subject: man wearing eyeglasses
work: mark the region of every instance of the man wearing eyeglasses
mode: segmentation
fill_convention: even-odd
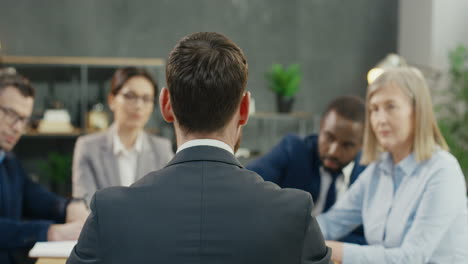
[[[24,263],[25,253],[37,241],[70,240],[77,239],[88,212],[83,202],[71,201],[53,194],[28,178],[20,163],[14,155],[10,152],[14,147],[28,126],[34,103],[34,90],[27,79],[13,72],[8,72],[0,70],[0,264]]]

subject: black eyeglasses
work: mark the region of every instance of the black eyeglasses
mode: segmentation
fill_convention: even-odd
[[[0,106],[0,110],[3,114],[3,115],[2,119],[10,125],[12,126],[16,124],[18,121],[21,124],[23,129],[27,128],[30,124],[32,120],[28,117],[24,117],[20,115],[14,110],[10,108],[6,107]]]
[[[124,100],[131,104],[136,104],[139,99],[141,99],[144,105],[147,105],[154,104],[155,100],[156,99],[152,96],[143,95],[145,96],[139,96],[132,92],[128,92],[126,93],[121,93],[122,97],[123,95]]]

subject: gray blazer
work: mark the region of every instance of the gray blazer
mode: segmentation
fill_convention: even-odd
[[[107,187],[120,185],[120,176],[118,170],[117,159],[113,152],[113,132],[115,128],[112,126],[107,130],[102,132],[79,137],[75,145],[73,158],[72,179],[72,187],[73,197],[85,199],[89,205],[92,196],[96,191]],[[136,174],[136,181],[149,172],[163,168],[170,160],[174,156],[170,141],[164,138],[151,135],[144,132],[142,148],[142,152],[138,156],[138,170]]]
[[[331,250],[326,247],[320,230],[315,219],[311,214],[313,204],[310,194],[297,189],[282,189],[273,183],[264,181],[259,175],[242,167],[232,154],[222,149],[208,146],[195,146],[180,151],[164,169],[148,174],[130,187],[114,187],[99,191],[94,196],[91,203],[91,213],[83,228],[79,239],[68,260],[68,264],[101,263],[117,264],[132,263],[169,263],[238,264],[329,263]]]

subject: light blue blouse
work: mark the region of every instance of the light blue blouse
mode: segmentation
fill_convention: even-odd
[[[378,161],[373,163],[363,172],[352,186],[328,212],[317,217],[318,222],[325,238],[329,240],[336,240],[342,237],[362,223],[364,227],[365,236],[369,245],[365,246],[345,243],[343,249],[343,263],[412,263],[468,263],[468,212],[465,181],[463,174],[457,161],[450,153],[438,149],[429,160],[417,163],[413,153],[394,166],[390,153],[383,153]]]

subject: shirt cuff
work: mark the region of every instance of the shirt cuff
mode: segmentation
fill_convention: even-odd
[[[61,224],[65,223],[66,219],[66,212],[67,207],[71,200],[72,199],[65,199],[61,197],[59,197],[59,198],[56,202],[54,209],[54,213],[53,214],[54,218],[51,220],[54,220],[55,223],[59,223]]]
[[[348,264],[355,263],[359,263],[359,251],[362,246],[360,245],[348,243],[343,243],[343,257],[342,264]]]
[[[323,215],[320,215],[316,217],[317,224],[318,224],[322,234],[325,240],[328,240],[329,239],[326,233],[326,227],[325,222],[323,218]]]

